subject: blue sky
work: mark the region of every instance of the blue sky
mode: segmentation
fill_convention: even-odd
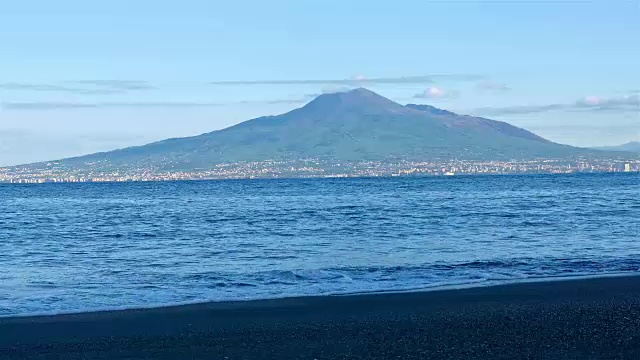
[[[49,1],[25,0],[3,3],[0,22],[0,165],[46,160],[133,145],[170,137],[193,135],[218,129],[261,115],[281,113],[304,104],[317,94],[361,85],[401,103],[424,103],[466,114],[475,114],[506,121],[558,142],[581,146],[612,145],[640,139],[640,108],[637,101],[640,88],[640,3],[631,0],[573,1],[332,1],[223,1],[187,0],[177,1],[115,0],[105,1],[65,0]]]

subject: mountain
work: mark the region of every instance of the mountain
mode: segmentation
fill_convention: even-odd
[[[446,110],[436,108],[429,105],[424,105],[408,104],[406,107],[428,113],[432,115],[446,117],[443,121],[454,127],[471,129],[480,132],[497,133],[503,135],[551,144],[551,142],[541,137],[521,128],[516,127],[505,122],[486,119],[484,118],[468,116],[462,116]]]
[[[225,129],[191,137],[170,139],[146,145],[62,160],[57,164],[72,167],[90,166],[94,168],[113,169],[123,168],[132,169],[152,168],[162,170],[186,170],[210,168],[218,164],[242,161],[289,160],[312,158],[341,161],[373,161],[402,159],[416,161],[458,159],[481,160],[514,160],[540,158],[559,158],[598,155],[602,152],[589,149],[582,149],[554,143],[523,129],[502,122],[471,116],[464,116],[429,106],[412,104],[404,106],[363,88],[350,91],[321,95],[302,107],[281,115],[256,118]]]
[[[607,151],[620,151],[629,152],[640,153],[640,141],[632,141],[621,145],[615,146],[599,147],[595,148],[595,149]]]

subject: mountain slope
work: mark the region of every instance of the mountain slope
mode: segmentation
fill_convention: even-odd
[[[550,142],[530,132],[503,122],[456,114],[424,105],[401,105],[363,88],[347,92],[322,95],[300,108],[281,115],[256,118],[225,129],[191,137],[170,139],[146,145],[63,160],[61,164],[75,167],[89,164],[93,166],[168,169],[185,169],[210,168],[216,164],[243,161],[259,161],[273,159],[299,159],[311,157],[335,160],[362,161],[394,159],[416,160],[455,159],[483,159],[498,160],[580,156],[599,153],[595,150],[580,149]]]
[[[615,146],[599,147],[594,149],[609,151],[622,151],[629,152],[640,153],[640,141],[633,141],[621,145]]]
[[[515,137],[552,144],[551,142],[541,137],[521,128],[516,127],[505,122],[470,116],[456,114],[447,110],[439,109],[429,105],[424,105],[408,104],[407,107],[425,112],[435,116],[440,116],[442,121],[448,124],[448,126],[462,128],[472,129],[475,131],[489,133],[496,133],[506,136]]]

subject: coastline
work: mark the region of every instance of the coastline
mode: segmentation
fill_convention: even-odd
[[[540,283],[564,281],[587,280],[591,279],[640,276],[640,271],[622,271],[597,274],[587,274],[544,276],[536,277],[511,279],[474,281],[411,287],[374,290],[351,291],[331,293],[307,294],[292,294],[277,296],[219,299],[205,299],[171,303],[156,303],[115,307],[91,308],[66,311],[39,312],[16,314],[0,314],[0,320],[5,319],[30,318],[77,315],[112,312],[149,310],[156,309],[161,309],[208,304],[231,303],[238,303],[285,300],[290,298],[297,299],[301,298],[367,296],[378,295],[445,291],[469,289],[513,285],[529,283]]]
[[[25,358],[194,358],[318,358],[417,358],[596,358],[607,357],[640,358],[640,276],[618,276],[560,280],[440,290],[329,296],[318,296],[232,302],[218,302],[151,308],[54,315],[0,318],[0,357],[12,359]]]
[[[161,183],[184,182],[226,181],[267,180],[312,180],[335,179],[378,179],[401,178],[449,178],[453,176],[457,178],[461,177],[510,176],[555,176],[594,175],[611,175],[630,174],[639,175],[640,171],[635,170],[631,171],[610,171],[602,170],[603,171],[580,172],[582,171],[562,172],[543,171],[521,172],[508,172],[480,173],[466,172],[446,174],[431,174],[427,173],[419,174],[404,174],[388,173],[377,175],[342,173],[327,175],[321,175],[307,176],[303,175],[295,176],[248,176],[226,177],[199,177],[156,179],[148,179],[104,180],[90,180],[77,181],[46,179],[21,179],[21,181],[15,182],[4,180],[0,180],[0,185],[32,185],[55,184],[110,184],[133,183]]]

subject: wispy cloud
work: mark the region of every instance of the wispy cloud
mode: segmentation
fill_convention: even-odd
[[[65,81],[58,83],[28,83],[12,82],[0,83],[0,90],[17,91],[46,92],[68,93],[82,95],[106,95],[128,93],[126,92],[155,89],[148,83],[143,81],[125,80],[79,80],[77,81]]]
[[[499,92],[504,92],[512,90],[509,86],[503,83],[501,83],[490,81],[484,81],[477,84],[477,88],[482,91]]]
[[[499,107],[487,107],[475,109],[472,113],[477,115],[488,116],[513,115],[518,114],[523,114],[545,112],[551,111],[562,110],[566,109],[567,105],[563,104],[549,104],[547,105],[530,105]]]
[[[78,109],[94,109],[117,108],[137,108],[141,109],[148,108],[193,108],[218,107],[232,105],[267,104],[267,105],[288,104],[304,104],[317,95],[310,94],[299,98],[264,100],[249,100],[230,102],[191,102],[187,101],[183,102],[158,101],[154,102],[6,102],[0,104],[0,108],[4,110],[60,110],[65,109],[69,110]]]
[[[6,110],[45,110],[68,109],[80,109],[103,108],[154,108],[173,107],[212,107],[228,105],[224,103],[206,102],[105,102],[93,103],[71,102],[6,102],[2,104],[2,108]]]
[[[129,91],[130,90],[150,90],[156,88],[146,81],[136,80],[78,80],[76,81],[67,81],[67,83],[80,85],[81,86],[94,86],[100,88],[123,90]]]
[[[119,93],[123,92],[112,89],[98,88],[87,88],[73,87],[55,84],[44,84],[22,83],[0,83],[0,90],[19,91],[47,92],[70,93],[88,95],[102,95]]]
[[[446,90],[442,88],[433,86],[435,87],[429,87],[422,92],[414,95],[414,98],[421,99],[438,99],[455,98],[459,96],[459,92],[454,90]]]
[[[587,96],[572,103],[564,104],[525,105],[519,106],[484,108],[476,109],[473,113],[478,115],[489,116],[511,115],[535,113],[554,111],[601,111],[624,112],[640,112],[640,95],[635,94],[621,97],[613,97]]]
[[[251,85],[318,85],[347,86],[359,86],[381,84],[426,84],[444,80],[459,81],[475,81],[483,78],[482,76],[469,74],[444,74],[440,75],[427,75],[411,76],[389,77],[367,77],[363,75],[357,75],[351,78],[345,79],[310,79],[288,80],[281,79],[277,80],[243,80],[213,81],[209,83],[213,85],[226,86]]]

